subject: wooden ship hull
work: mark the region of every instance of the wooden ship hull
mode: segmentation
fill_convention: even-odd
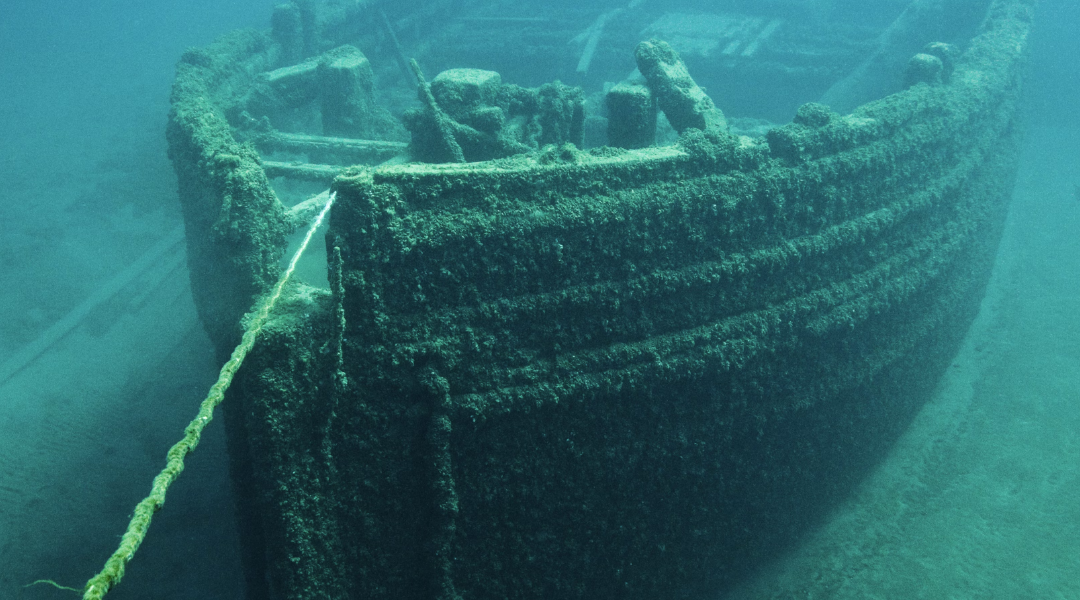
[[[914,86],[841,115],[810,104],[791,122],[756,140],[715,129],[685,131],[675,145],[586,151],[564,144],[487,162],[334,167],[335,200],[326,237],[329,287],[291,285],[240,372],[224,406],[250,594],[254,598],[692,598],[714,593],[790,542],[843,497],[885,451],[934,387],[978,309],[996,249],[1012,187],[1018,143],[1017,107],[1031,1],[997,0],[945,84]],[[237,341],[244,312],[276,281],[286,238],[312,206],[283,207],[266,174],[318,172],[273,163],[252,144],[238,143],[236,99],[286,59],[280,38],[244,31],[184,56],[179,67],[168,134],[185,213],[192,284],[201,318],[224,357]]]

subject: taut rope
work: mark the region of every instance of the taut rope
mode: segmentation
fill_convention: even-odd
[[[146,536],[152,517],[164,504],[167,490],[184,469],[184,459],[198,445],[203,429],[212,419],[213,410],[222,400],[236,372],[252,347],[315,232],[322,223],[337,196],[335,192],[330,194],[329,199],[311,226],[285,272],[281,276],[271,294],[261,299],[240,343],[234,350],[230,358],[221,369],[217,380],[200,406],[199,412],[185,429],[185,436],[168,451],[166,467],[154,478],[150,495],[143,499],[136,507],[132,518],[118,548],[107,561],[102,571],[88,581],[83,591],[83,600],[99,600],[121,581],[126,566]]]

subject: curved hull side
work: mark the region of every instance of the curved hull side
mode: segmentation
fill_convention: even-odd
[[[566,147],[499,162],[353,169],[338,178],[330,228],[331,292],[292,293],[238,375],[234,396],[251,474],[249,509],[259,535],[258,558],[248,562],[270,598],[624,598],[699,597],[724,587],[810,526],[872,467],[930,393],[977,311],[995,254],[1012,188],[1019,134],[1016,121],[1021,65],[1033,3],[999,0],[947,86],[919,85],[841,116],[811,105],[815,116],[775,130],[764,144],[719,133],[689,133],[674,147],[582,152]]]

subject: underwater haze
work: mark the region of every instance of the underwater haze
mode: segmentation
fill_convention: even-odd
[[[8,1],[0,5],[0,251],[5,284],[0,291],[0,360],[5,366],[0,383],[0,598],[56,598],[76,595],[44,585],[23,587],[37,579],[52,579],[79,589],[113,551],[137,501],[148,493],[150,481],[163,464],[165,450],[177,440],[219,368],[193,311],[181,247],[170,245],[151,268],[131,268],[181,225],[175,177],[167,158],[164,130],[175,63],[186,48],[208,43],[230,29],[265,26],[271,2],[142,2],[109,0],[93,3],[48,0],[41,2]],[[208,433],[185,474],[193,486],[178,483],[142,552],[154,569],[130,570],[124,586],[109,595],[118,598],[238,598],[242,595],[223,436],[220,429]],[[13,372],[29,355],[32,362]]]
[[[235,28],[268,28],[275,1],[7,1],[0,5],[0,369],[0,598],[27,599],[76,597],[42,579],[80,590],[114,550],[129,519],[219,372],[221,362],[195,313],[184,251],[182,214],[164,134],[176,62],[187,48],[206,45]],[[982,309],[937,392],[880,465],[821,522],[716,598],[1080,598],[1080,340],[1080,35],[1080,1],[1043,0],[1036,15],[1024,101],[1026,138],[1006,228]],[[243,598],[245,593],[234,495],[222,422],[212,422],[112,598]],[[847,32],[886,28],[909,3],[905,0],[644,0],[659,14],[657,31],[691,40],[694,14],[766,12],[779,22],[820,18]],[[739,129],[751,136],[791,119],[797,107],[828,92],[810,81],[733,81],[700,70],[693,73]],[[447,54],[444,59],[521,75],[514,82],[533,87],[560,76],[598,96],[611,81],[568,63],[564,73],[529,64],[527,40],[519,40],[521,55]],[[586,32],[600,14],[627,6],[627,0],[565,4],[583,17],[575,31]],[[380,99],[397,108],[419,101],[387,87]],[[725,92],[737,86],[759,86],[758,95],[740,95],[725,104]],[[629,48],[600,49],[596,66]],[[582,57],[584,44],[567,37],[567,51]],[[492,2],[511,14],[514,2]]]

